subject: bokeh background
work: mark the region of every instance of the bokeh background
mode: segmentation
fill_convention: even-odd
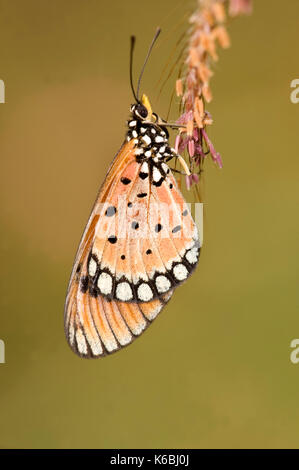
[[[299,77],[297,53],[299,6],[298,0],[254,2],[254,15],[229,21],[232,48],[221,53],[212,82],[214,101],[209,107],[215,122],[209,132],[224,161],[223,171],[207,163],[203,183],[205,210],[204,245],[199,268],[189,281],[179,289],[163,312],[141,339],[121,352],[102,360],[86,361],[73,354],[64,339],[63,309],[66,290],[74,255],[92,205],[109,163],[122,142],[129,105],[132,100],[128,79],[128,51],[130,34],[135,33],[138,38],[134,70],[139,70],[149,43],[158,24],[164,30],[145,74],[143,88],[152,98],[157,112],[164,116],[167,112],[175,78],[171,77],[159,98],[157,82],[175,44],[186,27],[194,2],[170,0],[133,1],[65,0],[0,0],[0,77],[6,83],[6,103],[0,105],[1,205],[1,301],[0,337],[6,343],[6,364],[0,364],[0,446],[4,448],[93,448],[158,448],[299,447],[298,422],[299,366],[290,362],[290,341],[299,336],[298,268],[299,256],[298,126],[299,106],[290,102],[290,81]]]

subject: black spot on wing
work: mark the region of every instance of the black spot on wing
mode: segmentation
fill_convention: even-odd
[[[91,284],[89,287],[89,293],[91,296],[96,298],[99,294],[99,292],[97,288],[94,284]]]
[[[132,228],[136,230],[139,228],[139,223],[135,221],[133,221],[131,225]]]
[[[108,217],[110,217],[116,214],[117,210],[116,207],[112,206],[109,206],[106,211],[105,214]]]
[[[81,263],[79,263],[76,270],[76,273],[79,273],[81,271],[81,267],[82,267]]]
[[[80,289],[82,293],[86,293],[88,288],[89,281],[89,277],[87,276],[85,276],[81,278],[80,283]]]
[[[122,176],[121,181],[124,185],[127,185],[131,183],[131,180],[129,178],[123,177]]]
[[[157,187],[160,187],[162,184],[164,180],[163,176],[159,181],[153,181],[153,185]]]
[[[181,225],[179,225],[175,226],[172,230],[172,233],[176,233],[181,230]]]

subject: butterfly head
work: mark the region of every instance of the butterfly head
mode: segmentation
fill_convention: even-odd
[[[131,110],[132,116],[133,118],[143,122],[156,122],[159,120],[157,114],[153,113],[152,108],[150,102],[148,98],[144,93],[141,100],[131,106]]]
[[[158,152],[161,145],[163,149],[167,142],[169,135],[168,131],[164,124],[168,124],[156,114],[153,111],[150,102],[147,96],[143,93],[142,100],[136,99],[135,104],[131,105],[130,112],[131,110],[131,116],[128,122],[127,140],[135,139],[135,145],[140,137],[140,144],[144,147],[153,147]],[[153,139],[157,145],[152,145]]]

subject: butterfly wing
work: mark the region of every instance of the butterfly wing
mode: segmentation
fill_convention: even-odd
[[[123,145],[111,166],[101,189],[79,246],[69,285],[65,308],[65,328],[67,340],[74,351],[82,357],[99,357],[115,351],[130,343],[146,329],[171,297],[174,289],[190,275],[197,263],[199,254],[199,247],[196,227],[170,170],[165,163],[160,163],[150,168],[147,162],[138,163],[132,140]],[[172,210],[161,212],[161,206]]]

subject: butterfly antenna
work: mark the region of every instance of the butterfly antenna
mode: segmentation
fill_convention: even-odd
[[[161,32],[161,28],[158,28],[153,39],[148,51],[147,55],[140,73],[137,86],[137,100],[138,102],[138,98],[140,89],[141,80],[147,63],[154,45],[158,37]]]
[[[135,43],[136,39],[135,36],[131,36],[130,53],[130,82],[132,93],[137,103],[138,101],[138,99],[135,92],[133,82],[133,55]]]

